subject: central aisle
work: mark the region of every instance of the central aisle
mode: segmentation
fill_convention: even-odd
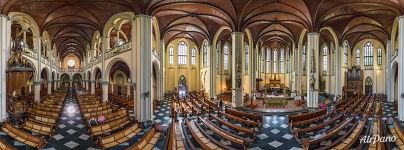
[[[88,135],[87,128],[81,116],[76,98],[76,94],[74,89],[69,88],[67,92],[66,100],[63,107],[63,112],[60,117],[54,133],[52,138],[48,142],[46,149],[50,150],[57,149],[55,150],[70,149],[79,149],[81,150],[96,149],[95,141]]]

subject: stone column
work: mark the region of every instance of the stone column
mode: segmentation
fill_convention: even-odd
[[[295,67],[296,73],[296,80],[295,78],[296,83],[296,87],[297,95],[302,95],[302,85],[301,80],[302,82],[303,68],[303,63],[302,59],[303,55],[303,43],[299,43],[298,45],[297,52],[297,58]],[[307,49],[306,51],[306,57],[307,55]],[[307,61],[307,56],[306,59]]]
[[[216,67],[216,63],[217,47],[214,45],[209,45],[210,49],[208,49],[210,52],[210,57],[209,61],[210,65],[209,64],[210,82],[209,84],[210,88],[210,98],[212,98],[216,97],[216,71],[217,71]],[[240,61],[242,61],[241,59]]]
[[[103,102],[107,102],[108,100],[108,81],[103,81],[101,82],[102,88],[102,100]]]
[[[7,61],[10,54],[10,47],[11,27],[11,23],[10,18],[6,15],[0,14],[0,82],[0,91],[0,122],[3,122],[7,117],[6,105],[7,105],[6,101],[7,97],[6,86],[6,77]]]
[[[57,81],[56,79],[53,83],[54,87],[53,85],[54,88],[54,91],[57,91]]]
[[[241,32],[234,32],[231,34],[232,40],[232,65],[230,66],[234,67],[231,69],[232,73],[232,106],[235,107],[242,107],[243,105],[243,73],[244,67],[242,59],[243,54],[244,42],[244,34]]]
[[[95,83],[96,85],[95,80],[91,80],[90,83],[91,81],[91,94],[95,94]]]
[[[398,37],[399,41],[398,42],[398,54],[397,58],[399,63],[401,63],[398,66],[398,73],[399,73],[397,82],[398,81],[399,82],[398,85],[398,116],[400,121],[404,121],[404,75],[402,74],[404,71],[404,16],[399,16],[398,22],[399,20],[398,32],[399,30]]]
[[[37,94],[38,95],[34,95],[34,100],[35,102],[39,102],[40,100],[40,91],[41,87],[40,83],[45,81],[41,81],[41,66],[42,66],[41,62],[42,58],[41,49],[42,48],[41,43],[41,38],[39,37],[33,37],[33,39],[34,51],[36,48],[37,58],[38,69],[37,71],[35,76],[36,76],[37,83],[39,83],[40,84],[35,84],[35,94]]]
[[[135,18],[134,28],[135,32],[135,51],[136,49],[135,55],[132,55],[132,60],[135,59],[136,61],[136,99],[135,97],[136,102],[135,107],[136,105],[135,113],[136,119],[140,122],[152,121],[152,114],[153,110],[152,106],[151,91],[152,64],[151,60],[152,56],[152,16],[142,15],[137,15]]]
[[[319,71],[320,73],[319,64],[319,33],[308,33],[308,43],[306,51],[307,60],[306,58],[307,86],[307,106],[311,108],[317,108],[318,106],[318,102],[319,92],[318,94],[319,88]],[[313,84],[310,82],[314,81],[314,83]]]
[[[160,101],[164,100],[164,88],[165,84],[164,86],[165,81],[164,76],[165,66],[164,68],[165,64],[165,47],[164,40],[160,40],[160,52],[159,56],[160,62],[159,74],[161,74],[157,77],[159,77],[158,90],[159,90],[158,99]]]
[[[88,91],[89,89],[89,80],[85,80],[85,90]]]
[[[393,89],[395,89],[391,87],[393,86],[392,80],[394,77],[394,73],[393,75],[392,69],[390,65],[391,63],[391,59],[392,45],[391,40],[387,40],[386,49],[386,58],[385,67],[386,71],[385,72],[385,76],[387,80],[385,84],[385,93],[387,96],[387,101],[394,102],[393,93]]]
[[[48,85],[47,92],[48,95],[52,94],[52,81],[48,81]]]
[[[39,81],[34,81],[34,102],[38,103],[39,101],[40,103],[40,96],[41,82]]]

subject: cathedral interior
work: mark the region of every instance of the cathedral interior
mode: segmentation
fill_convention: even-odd
[[[35,149],[58,150],[72,149],[79,150],[109,149],[114,150],[270,150],[274,149],[291,150],[365,149],[376,150],[404,150],[404,73],[404,38],[404,0],[0,0],[0,150],[31,150]]]

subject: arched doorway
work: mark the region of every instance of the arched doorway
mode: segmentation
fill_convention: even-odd
[[[186,77],[183,75],[182,74],[179,78],[178,85],[178,93],[180,97],[181,97],[185,96],[187,92],[187,88]]]
[[[393,66],[393,88],[394,86],[393,93],[394,91],[393,97],[395,105],[395,106],[398,106],[398,94],[399,96],[398,91],[398,65],[396,62]],[[396,108],[398,107],[394,107]]]
[[[70,76],[67,74],[62,74],[61,77],[61,81],[60,81],[62,85],[63,88],[68,88],[70,83]]]
[[[373,82],[371,78],[369,77],[368,76],[365,80],[365,91],[366,95],[372,95],[373,91]]]
[[[72,78],[73,85],[75,88],[80,87],[81,87],[82,81],[81,83],[82,79],[82,76],[79,74],[74,74]]]
[[[157,98],[158,89],[157,88],[157,70],[155,66],[153,64],[152,73],[152,96],[153,100]]]
[[[42,97],[46,95],[47,95],[48,88],[51,88],[49,87],[48,86],[48,72],[47,68],[43,68],[41,72],[41,81],[40,96]]]

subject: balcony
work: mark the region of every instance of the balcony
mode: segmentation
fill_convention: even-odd
[[[104,59],[108,59],[117,55],[125,52],[131,50],[132,46],[131,48],[131,42],[127,42],[129,43],[126,43],[122,45],[116,47],[106,53],[106,58]]]
[[[83,72],[83,69],[61,69],[61,72]]]

